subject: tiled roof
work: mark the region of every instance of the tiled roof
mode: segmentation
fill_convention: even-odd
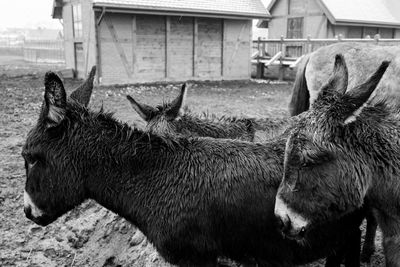
[[[362,23],[386,25],[400,25],[400,0],[320,0],[332,17],[335,23],[347,22],[354,23]]]
[[[93,6],[104,6],[108,7],[121,8],[145,10],[152,10],[160,12],[194,13],[236,16],[254,18],[266,18],[270,17],[269,13],[266,8],[262,3],[261,0],[93,0]]]
[[[323,8],[323,12],[325,13],[332,24],[359,24],[387,26],[393,26],[400,27],[400,0],[317,0]],[[263,0],[264,4],[270,2],[267,8],[269,12],[278,0]]]

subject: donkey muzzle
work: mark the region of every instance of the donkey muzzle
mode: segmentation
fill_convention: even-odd
[[[291,209],[284,203],[284,201],[277,196],[275,206],[275,215],[277,219],[278,226],[283,235],[291,239],[300,239],[304,238],[308,224],[309,224],[307,220],[302,216]]]

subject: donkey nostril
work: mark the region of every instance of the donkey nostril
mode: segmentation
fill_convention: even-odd
[[[299,230],[299,235],[300,237],[304,237],[306,231],[305,227],[302,227],[300,231]]]

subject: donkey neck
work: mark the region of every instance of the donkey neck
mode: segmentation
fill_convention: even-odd
[[[226,117],[216,118],[209,118],[207,117],[203,118],[194,116],[190,114],[188,114],[181,117],[180,119],[175,121],[175,127],[177,132],[184,135],[189,136],[210,137],[217,138],[221,138],[238,139],[248,141],[253,141],[255,132],[252,121],[248,119],[224,118]]]
[[[381,202],[389,195],[395,198],[397,193],[396,190],[400,185],[398,178],[400,174],[400,146],[398,140],[400,137],[400,126],[397,119],[390,117],[381,117],[377,121],[377,114],[367,111],[360,121],[346,127],[342,136],[347,137],[342,140],[343,153],[346,155],[348,162],[355,171],[359,181],[363,187],[362,191],[378,205],[387,205]],[[400,198],[399,199],[396,203],[400,204]]]

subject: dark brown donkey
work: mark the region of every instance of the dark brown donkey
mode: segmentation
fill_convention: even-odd
[[[147,122],[146,130],[161,135],[175,135],[179,134],[189,137],[202,137],[223,138],[236,139],[253,142],[258,142],[265,141],[281,134],[290,124],[293,118],[289,118],[273,119],[269,118],[259,119],[254,118],[218,117],[214,115],[198,115],[183,110],[184,103],[186,98],[187,90],[187,84],[183,84],[180,93],[174,100],[155,107],[140,103],[128,95],[127,98],[135,111],[139,114],[139,116]]]
[[[334,71],[327,84],[322,87],[320,94],[313,105],[313,109],[302,114],[300,120],[296,122],[287,142],[285,154],[284,175],[276,200],[275,212],[282,222],[283,232],[290,237],[299,239],[314,225],[338,218],[362,206],[365,198],[378,210],[378,222],[382,230],[384,238],[383,243],[387,266],[400,266],[400,142],[400,117],[398,109],[388,107],[385,99],[368,104],[368,100],[384,75],[389,63],[384,61],[377,71],[364,83],[349,90],[344,82],[347,71],[343,56],[337,55]],[[392,75],[398,71],[394,68],[388,68],[388,75]]]

